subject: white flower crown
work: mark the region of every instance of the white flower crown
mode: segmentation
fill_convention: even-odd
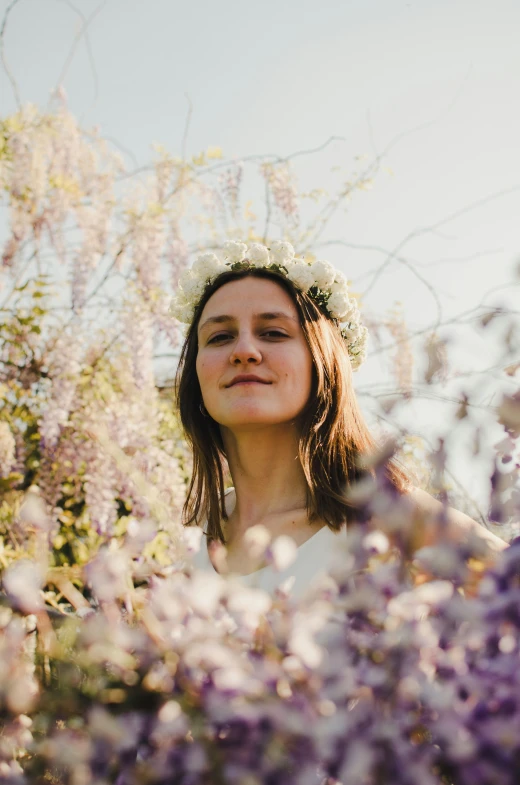
[[[231,241],[224,244],[222,251],[224,262],[216,254],[210,252],[200,255],[189,270],[184,270],[179,279],[179,288],[171,303],[170,312],[177,320],[185,324],[191,324],[196,308],[206,289],[221,274],[228,271],[256,268],[270,269],[284,275],[299,289],[304,292],[336,321],[347,346],[353,370],[357,370],[366,357],[367,329],[361,322],[360,315],[355,299],[349,297],[348,285],[345,276],[326,261],[317,261],[310,263],[295,257],[293,246],[289,242],[275,241],[268,248],[258,243],[247,244]]]

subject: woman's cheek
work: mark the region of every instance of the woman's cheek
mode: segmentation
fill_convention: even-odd
[[[201,387],[209,385],[216,379],[219,373],[219,364],[216,358],[208,358],[203,355],[200,359],[197,366],[197,371]]]
[[[208,374],[207,363],[204,358],[199,355],[196,365],[196,369],[198,378],[201,389],[204,390],[204,387],[207,386],[208,378]]]

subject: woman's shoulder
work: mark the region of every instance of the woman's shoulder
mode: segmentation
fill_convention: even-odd
[[[419,524],[418,529],[419,538],[418,547],[422,547],[435,544],[444,531],[448,538],[455,542],[461,542],[473,536],[477,536],[486,541],[490,548],[494,551],[502,550],[507,547],[507,543],[495,535],[483,525],[476,521],[468,515],[450,506],[447,506],[423,489],[411,485],[407,495],[410,500],[415,521]]]

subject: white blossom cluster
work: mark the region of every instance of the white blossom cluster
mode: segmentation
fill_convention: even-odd
[[[15,453],[16,445],[15,439],[11,430],[7,422],[3,421],[0,421],[0,477],[4,478],[8,477],[15,463],[16,459]]]
[[[299,289],[307,294],[326,310],[330,317],[338,322],[350,356],[352,367],[355,371],[366,358],[367,328],[361,322],[360,313],[355,300],[349,296],[347,279],[328,262],[321,260],[310,263],[300,258],[296,258],[293,246],[289,242],[275,241],[268,248],[258,243],[247,244],[230,240],[222,248],[222,258],[211,252],[200,255],[190,269],[184,271],[180,276],[178,290],[172,301],[170,312],[179,321],[185,324],[191,324],[197,306],[207,287],[213,283],[219,275],[232,269],[234,265],[240,264],[254,268],[268,268],[283,274]]]

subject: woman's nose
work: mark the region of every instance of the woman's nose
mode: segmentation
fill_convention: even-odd
[[[230,354],[230,362],[234,365],[251,363],[257,363],[261,361],[262,355],[253,337],[250,333],[243,333],[238,336],[232,347],[232,350]]]

